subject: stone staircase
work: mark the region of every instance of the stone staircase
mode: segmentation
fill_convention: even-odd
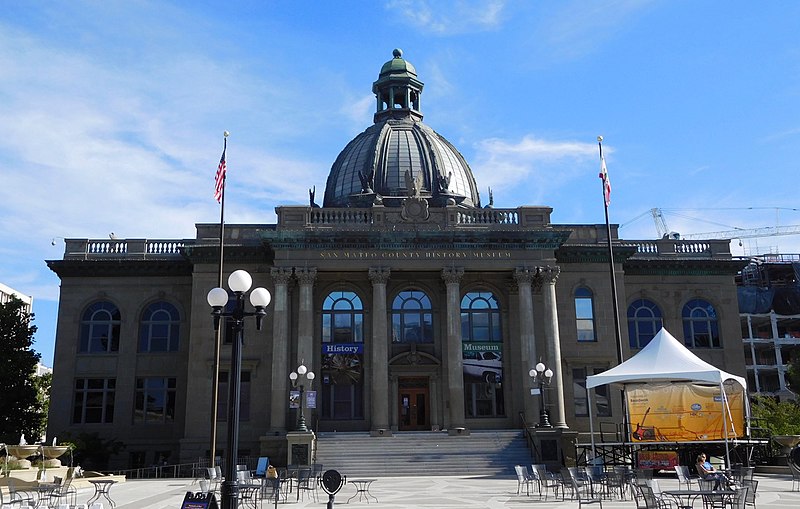
[[[334,469],[350,478],[365,477],[437,475],[444,476],[456,476],[479,475],[495,477],[502,476],[514,476],[514,464],[531,465],[531,455],[521,430],[492,430],[488,431],[473,431],[467,436],[450,436],[445,432],[399,432],[390,437],[372,437],[366,432],[345,433],[341,432],[319,433],[318,438],[316,462],[322,464],[325,470]]]

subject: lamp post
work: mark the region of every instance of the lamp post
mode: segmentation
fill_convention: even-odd
[[[233,309],[227,311],[223,310],[229,301],[229,293],[221,287],[214,288],[207,294],[207,300],[213,311],[214,330],[218,330],[222,316],[231,319],[235,336],[232,343],[231,366],[229,377],[229,386],[225,480],[222,484],[221,493],[222,509],[237,509],[239,494],[236,469],[239,434],[240,376],[242,359],[241,354],[243,339],[244,317],[254,316],[256,320],[256,329],[260,331],[271,297],[269,291],[261,287],[256,288],[250,292],[250,302],[254,308],[253,312],[245,311],[244,295],[252,285],[252,278],[249,273],[243,270],[236,270],[229,276],[228,284],[235,297]]]
[[[553,427],[549,421],[549,415],[546,409],[546,403],[544,387],[550,385],[552,380],[553,371],[545,366],[541,361],[535,367],[529,371],[529,375],[532,379],[534,383],[538,383],[538,388],[540,396],[540,421],[536,427],[547,428]]]
[[[308,386],[310,388],[316,375],[306,367],[301,360],[301,363],[296,370],[290,373],[289,377],[293,388],[300,387],[299,408],[299,413],[297,427],[297,431],[304,432],[308,432],[304,416],[304,399],[305,385],[301,377],[303,377],[308,380]]]

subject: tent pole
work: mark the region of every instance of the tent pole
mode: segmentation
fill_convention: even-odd
[[[722,411],[721,417],[722,417],[724,432],[724,437],[725,439],[727,468],[731,468],[732,466],[730,458],[729,440],[728,433],[728,426],[726,416],[726,407],[728,407],[728,413],[730,413],[729,407],[724,389],[724,382],[720,378],[720,384]]]
[[[592,409],[593,407],[591,397],[591,392],[587,384],[586,388],[588,411],[590,422],[591,451],[592,466],[594,466],[594,460],[596,457],[596,449],[594,432],[593,425],[593,413]]]

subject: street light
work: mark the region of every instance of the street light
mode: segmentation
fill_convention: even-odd
[[[304,416],[304,399],[305,385],[301,377],[307,378],[309,389],[313,383],[315,375],[312,371],[308,371],[308,369],[301,360],[301,363],[296,370],[290,373],[289,377],[293,388],[300,387],[299,408],[299,413],[297,427],[297,431],[304,432],[308,432]]]
[[[537,427],[548,428],[552,427],[549,421],[549,415],[546,409],[546,403],[544,387],[550,385],[552,380],[553,371],[545,366],[541,361],[534,367],[536,368],[529,371],[529,375],[532,379],[534,383],[538,383],[538,388],[540,396],[540,421]]]
[[[256,329],[261,330],[263,319],[266,315],[266,307],[270,304],[271,296],[269,291],[261,287],[256,288],[250,292],[250,301],[255,310],[251,312],[245,311],[244,295],[252,286],[252,276],[244,270],[237,270],[229,275],[228,284],[235,297],[235,304],[230,312],[223,310],[229,301],[229,293],[221,287],[214,288],[208,292],[207,301],[213,310],[214,330],[218,330],[221,318],[226,317],[232,322],[234,333],[231,356],[231,368],[229,376],[229,387],[226,468],[225,477],[221,490],[222,509],[237,509],[238,505],[237,458],[239,435],[240,378],[242,358],[241,351],[243,340],[244,317],[254,316],[256,320]]]

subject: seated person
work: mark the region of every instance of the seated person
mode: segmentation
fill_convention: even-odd
[[[707,456],[702,452],[697,458],[696,468],[699,475],[702,479],[715,481],[713,488],[713,490],[718,490],[723,480],[727,483],[727,479],[724,474],[716,470],[707,459]]]

